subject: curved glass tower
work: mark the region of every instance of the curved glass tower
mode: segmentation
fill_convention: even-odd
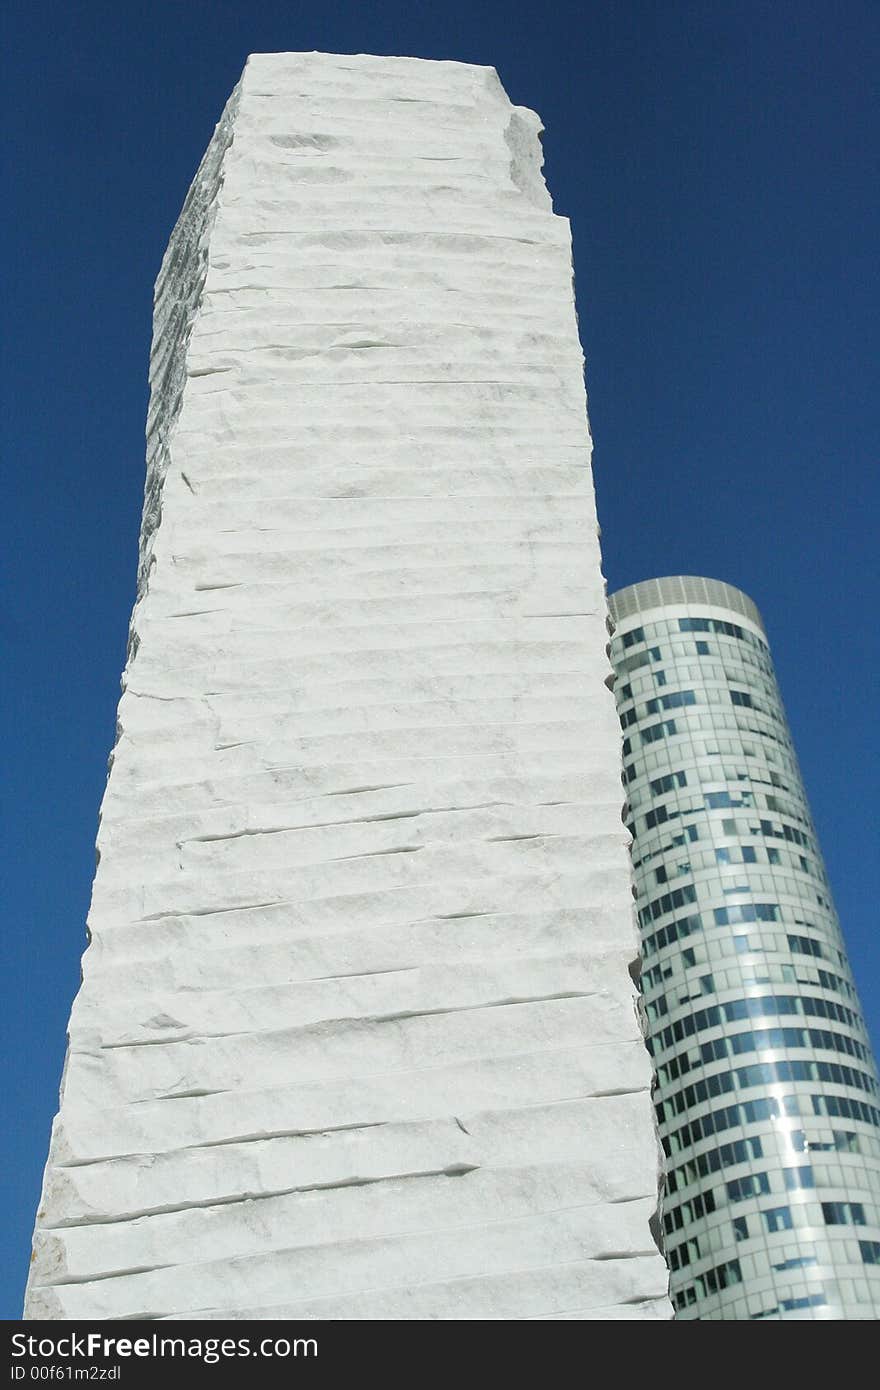
[[[611,596],[616,699],[624,736],[624,770],[643,951],[643,987],[651,1050],[657,1071],[657,1113],[669,1170],[663,1219],[676,1314],[683,1319],[876,1319],[880,1314],[880,1102],[878,1080],[758,610],[743,592],[709,578],[671,577],[635,584]]]

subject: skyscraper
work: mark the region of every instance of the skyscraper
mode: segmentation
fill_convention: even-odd
[[[689,576],[651,580],[620,590],[610,598],[615,694],[624,737],[624,766],[643,953],[644,1002],[657,1077],[657,1112],[669,1169],[663,1221],[676,1312],[682,1319],[876,1319],[880,1313],[880,1104],[877,1074],[781,700],[761,616],[751,598],[725,583]]]
[[[29,1318],[668,1319],[667,1272],[653,1235],[659,1168],[648,1058],[634,1008],[634,930],[582,370],[572,291],[569,223],[554,213],[541,174],[538,117],[511,104],[492,68],[365,55],[275,54],[251,57],[199,169],[157,280],[140,575],[112,765],[102,809],[90,931],[37,1227],[27,1309]]]

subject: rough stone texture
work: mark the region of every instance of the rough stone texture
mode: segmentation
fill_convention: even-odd
[[[192,187],[157,281],[140,584],[103,814],[83,984],[72,1011],[68,1060],[46,1174],[26,1311],[30,1318],[618,1319],[668,1317],[665,1267],[651,1235],[658,1167],[648,1068],[629,969],[637,953],[606,630],[567,220],[553,214],[541,176],[538,117],[509,103],[492,69],[411,59],[282,54],[249,59]]]

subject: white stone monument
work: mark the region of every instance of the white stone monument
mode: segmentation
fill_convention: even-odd
[[[510,104],[493,70],[454,62],[312,54],[254,55],[220,120],[171,240],[157,283],[139,588],[100,831],[83,982],[71,1014],[68,1057],[39,1211],[25,1316],[36,1319],[666,1319],[666,1269],[652,1237],[659,1175],[650,1082],[630,970],[637,953],[590,458],[567,220],[554,214],[542,179],[538,117]]]

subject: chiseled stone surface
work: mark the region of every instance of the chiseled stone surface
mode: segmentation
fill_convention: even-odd
[[[649,1072],[629,969],[637,953],[607,640],[567,221],[553,214],[541,175],[538,117],[509,103],[493,69],[410,59],[278,53],[250,58],[191,189],[157,281],[140,579],[109,781],[103,803],[84,979],[71,1016],[69,1053],[38,1219],[26,1314],[31,1318],[629,1319],[669,1317],[665,1267],[650,1233],[659,1180]]]

